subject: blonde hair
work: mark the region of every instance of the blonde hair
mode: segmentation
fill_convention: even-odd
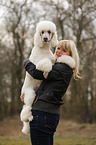
[[[58,47],[63,47],[70,52],[70,55],[74,60],[76,64],[74,70],[74,74],[73,75],[75,79],[78,78],[80,78],[79,73],[79,56],[75,43],[71,40],[63,40],[59,41],[59,42],[57,46]]]

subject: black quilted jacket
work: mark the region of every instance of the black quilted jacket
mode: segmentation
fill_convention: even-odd
[[[27,59],[23,61],[25,62],[24,63],[25,69],[34,79],[43,80],[39,88],[37,89],[36,94],[36,100],[34,101],[33,110],[35,106],[36,109],[34,110],[38,110],[40,110],[40,107],[41,105],[38,104],[40,101],[44,103],[45,101],[45,106],[47,106],[48,109],[47,110],[50,110],[50,105],[46,105],[48,104],[51,104],[52,107],[52,103],[54,107],[53,108],[56,106],[59,106],[63,104],[64,103],[62,99],[62,97],[65,93],[69,85],[70,81],[72,77],[73,71],[73,69],[66,64],[64,63],[59,62],[54,64],[51,71],[49,73],[47,79],[44,78],[43,73],[42,71],[37,70],[35,65]],[[37,102],[37,107],[36,107],[35,103]],[[43,108],[44,109],[46,110],[44,107],[43,105]],[[38,106],[39,105],[39,107],[39,109],[38,108]],[[55,108],[54,110],[56,110]],[[54,111],[53,112],[54,114]],[[55,113],[56,115],[56,112]],[[41,110],[42,111],[42,109]]]

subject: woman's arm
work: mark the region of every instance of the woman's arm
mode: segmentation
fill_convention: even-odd
[[[44,75],[43,77],[43,72],[36,69],[36,66],[28,59],[27,59],[23,61],[24,66],[26,71],[35,79],[41,80],[45,80]]]
[[[28,59],[26,59],[26,61],[25,59],[23,63],[25,68],[25,69],[34,79],[43,80],[45,79],[43,74],[43,72],[38,70],[37,68],[36,70],[36,66]],[[60,73],[61,69],[61,66],[63,65],[58,64],[54,64],[56,65],[53,65],[52,69],[49,73],[47,78],[46,79],[49,80],[54,80],[58,79],[59,76],[61,72]]]
[[[52,68],[52,69],[49,73],[47,79],[47,80],[51,81],[49,80],[59,80],[64,79],[64,76],[68,75],[69,71],[68,70],[69,68],[66,64],[62,63],[55,63]]]
[[[66,79],[70,78],[70,75],[72,75],[73,71],[69,66],[63,63],[55,63],[52,68],[52,69],[49,73],[47,78],[45,79],[48,81],[54,80],[58,80],[68,78]],[[35,79],[41,80],[45,80],[44,75],[43,77],[43,72],[36,69],[36,66],[28,59],[26,60],[24,60],[24,66],[27,72]]]

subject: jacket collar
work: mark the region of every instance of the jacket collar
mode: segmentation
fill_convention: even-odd
[[[72,69],[75,68],[75,61],[71,56],[65,55],[63,55],[57,59],[57,62],[65,63],[65,64],[69,65]]]

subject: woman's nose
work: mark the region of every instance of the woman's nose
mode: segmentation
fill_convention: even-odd
[[[60,52],[60,49],[57,49],[57,52]]]
[[[61,53],[61,50],[58,50],[58,53]]]

